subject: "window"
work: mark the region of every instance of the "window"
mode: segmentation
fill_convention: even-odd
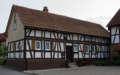
[[[11,51],[13,51],[13,43],[11,43]]]
[[[92,37],[92,42],[95,42],[95,37]]]
[[[51,51],[49,50],[51,50],[50,47],[50,42],[49,41],[45,41],[45,50]]]
[[[89,46],[87,45],[85,45],[86,53],[89,53]]]
[[[16,42],[16,51],[19,50],[19,42]]]
[[[13,27],[15,31],[17,27],[16,24],[16,18],[14,21],[14,26]]]
[[[35,50],[41,50],[41,41],[35,41]]]
[[[73,47],[74,52],[78,52],[78,45],[76,44],[74,44]]]
[[[85,36],[85,41],[89,41],[89,36]]]
[[[95,53],[95,46],[92,46],[92,53]]]

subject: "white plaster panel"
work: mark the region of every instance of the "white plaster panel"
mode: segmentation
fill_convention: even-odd
[[[89,51],[91,51],[91,45],[89,45]]]
[[[100,58],[100,53],[98,53],[98,58]]]
[[[57,51],[58,44],[57,46],[57,43],[59,42],[54,42],[55,51]],[[56,48],[55,46],[56,43]]]
[[[83,58],[82,55],[81,51],[80,53],[79,51],[79,58]]]
[[[59,58],[61,58],[61,53],[59,53]]]
[[[32,30],[30,34],[30,36],[34,36],[34,30]]]
[[[77,34],[73,34],[73,40],[77,40]]]
[[[29,50],[30,50],[29,47],[27,39],[26,41],[26,49]],[[31,41],[31,40],[29,40],[30,47],[32,50]]]
[[[64,43],[60,43],[61,47],[61,51],[64,51]]]
[[[16,58],[19,58],[19,52],[16,52]]]
[[[72,46],[72,43],[66,43],[67,46]]]
[[[22,39],[21,43],[20,47],[21,45],[20,49],[23,50],[24,50],[24,39],[23,41]]]
[[[26,52],[26,58],[31,58],[30,53],[31,52]]]
[[[45,36],[46,38],[50,38],[50,32],[45,32]]]
[[[55,38],[53,34],[53,32],[51,32],[51,38]]]
[[[36,37],[41,37],[41,31],[36,30]]]
[[[78,58],[78,54],[75,53],[74,56],[74,58]]]
[[[49,52],[45,52],[45,58],[51,58],[51,53]]]
[[[15,57],[14,56],[14,53],[11,53],[11,58]]]
[[[55,59],[56,57],[57,59],[57,53],[55,53],[55,56],[53,53]]]
[[[12,53],[8,53],[8,58],[12,57],[11,56],[10,54]]]
[[[19,52],[21,53],[21,58],[23,58],[24,53],[23,52]]]
[[[111,36],[111,42],[113,45],[114,36]]]
[[[85,58],[89,58],[89,54],[88,56],[86,53]]]
[[[104,58],[103,53],[101,53],[101,58]]]
[[[27,32],[26,36],[28,36],[29,32],[29,29],[26,29],[26,34]]]
[[[111,30],[111,34],[115,34],[116,28],[117,27],[112,27]]]
[[[102,46],[102,51],[104,51],[104,46]]]
[[[92,55],[92,58],[95,58],[95,55]]]
[[[115,43],[119,43],[119,35],[116,35],[115,40],[114,44]]]

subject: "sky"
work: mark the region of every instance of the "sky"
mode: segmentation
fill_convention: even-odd
[[[57,15],[62,15],[78,19],[87,21],[100,24],[101,25],[105,28],[107,29],[106,25],[108,24],[108,23],[118,10],[120,7],[120,0],[0,0],[0,33],[1,33],[5,32],[8,21],[12,6],[13,6],[13,4],[26,7],[28,8],[37,9],[35,10],[40,10],[42,11],[44,6],[47,6],[49,10],[50,13],[59,14]]]

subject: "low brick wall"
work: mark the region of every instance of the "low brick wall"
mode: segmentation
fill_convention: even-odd
[[[59,59],[27,59],[27,69],[29,70],[33,70],[37,69],[35,70],[42,69],[46,69],[59,68],[64,68],[65,66],[65,60]]]
[[[7,65],[17,68],[22,70],[26,70],[26,66],[27,68],[27,70],[35,70],[46,69],[59,68],[65,68],[65,60],[59,59],[48,59],[50,58],[46,59],[39,59],[35,58],[37,59],[25,59],[27,60],[23,59],[7,59],[6,64]],[[26,65],[27,62],[27,67]]]
[[[25,63],[25,59],[7,59],[6,61],[6,65],[14,67],[19,69],[24,70],[26,69]]]

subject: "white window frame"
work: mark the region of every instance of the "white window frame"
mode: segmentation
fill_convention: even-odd
[[[16,30],[17,28],[17,26],[16,21],[18,20],[14,19],[13,29]]]
[[[11,43],[11,51],[13,51],[13,43]]]
[[[42,50],[41,49],[41,41],[35,41],[35,50]],[[40,44],[40,48],[38,49],[36,47],[36,42],[39,42]]]
[[[51,49],[51,45],[50,41],[45,41],[45,49],[46,51],[50,51]],[[49,43],[49,49],[46,49],[46,43]]]
[[[78,48],[78,44],[73,44],[73,48],[74,52],[78,52]],[[74,46],[76,46],[77,48],[77,50],[75,50]]]
[[[20,50],[19,49],[19,42],[16,42],[16,51]]]
[[[88,53],[89,53],[89,45],[85,45],[85,52]],[[86,47],[88,47],[88,52],[86,52]]]
[[[95,46],[91,46],[94,47],[94,52],[91,53],[95,53]],[[92,52],[92,47],[91,50]]]

